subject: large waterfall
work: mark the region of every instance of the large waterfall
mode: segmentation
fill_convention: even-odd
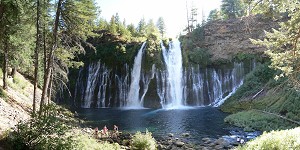
[[[164,104],[162,106],[162,107],[166,107],[177,108],[182,106],[183,104],[183,98],[182,93],[183,95],[182,75],[182,58],[181,53],[180,42],[177,40],[170,42],[168,51],[161,43],[162,47],[162,50],[165,64],[167,73],[166,76],[166,88],[165,90],[166,94],[166,98],[167,99],[160,103]]]
[[[219,106],[242,85],[245,75],[251,71],[257,65],[255,60],[240,62],[233,62],[224,66],[202,68],[198,65],[182,67],[182,62],[180,45],[179,41],[175,40],[170,43],[169,48],[162,47],[162,52],[165,66],[158,68],[153,64],[150,70],[143,68],[143,50],[146,44],[144,43],[136,55],[132,69],[126,64],[120,68],[109,68],[103,63],[99,62],[91,63],[80,69],[74,93],[74,103],[84,108],[117,107],[133,107],[137,108],[146,107],[179,108],[182,106]]]
[[[140,83],[141,70],[142,58],[143,50],[146,43],[147,42],[144,42],[137,55],[135,58],[133,67],[131,75],[131,81],[129,93],[127,98],[127,102],[126,107],[136,107],[138,108],[143,106],[140,102],[139,93],[140,87],[139,83]]]

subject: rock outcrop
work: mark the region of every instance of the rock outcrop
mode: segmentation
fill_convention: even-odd
[[[255,15],[257,16],[242,17],[242,18],[226,20],[218,20],[207,23],[204,27],[205,40],[203,46],[208,49],[212,55],[211,61],[220,60],[230,60],[235,54],[242,53],[250,53],[250,54],[263,52],[265,49],[264,47],[260,47],[251,43],[250,38],[255,39],[262,39],[266,36],[264,31],[271,31],[273,27],[274,29],[279,27],[278,23],[280,20],[275,21],[269,18],[265,18],[261,15]]]

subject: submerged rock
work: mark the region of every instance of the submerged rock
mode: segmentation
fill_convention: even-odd
[[[190,136],[190,133],[183,133],[182,135],[183,137],[187,137]]]
[[[175,144],[174,145],[178,146],[176,147],[180,147],[184,146],[185,143],[181,141],[177,141],[173,143]]]

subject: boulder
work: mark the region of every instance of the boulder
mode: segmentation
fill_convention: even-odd
[[[216,150],[220,150],[224,148],[224,146],[222,145],[217,145],[213,148]]]
[[[167,137],[174,137],[174,135],[175,134],[171,133],[166,134],[169,136]]]
[[[187,137],[190,136],[190,133],[183,133],[182,135],[183,137]]]
[[[162,150],[166,149],[166,146],[164,145],[160,144],[157,146],[158,150]]]
[[[220,138],[214,142],[216,143],[214,144],[218,145],[222,145],[223,147],[227,147],[230,143],[226,140],[222,138]]]
[[[181,141],[177,141],[173,143],[175,144],[174,145],[178,146],[176,147],[180,147],[184,146],[185,143]]]

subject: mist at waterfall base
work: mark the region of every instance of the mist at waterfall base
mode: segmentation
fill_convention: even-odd
[[[89,120],[88,125],[94,128],[97,127],[101,129],[106,125],[110,130],[113,129],[113,125],[117,125],[121,131],[125,131],[127,132],[134,133],[137,131],[144,131],[148,130],[152,133],[154,137],[158,138],[167,136],[168,133],[172,133],[175,137],[182,138],[182,133],[190,133],[190,137],[184,138],[190,142],[196,143],[201,142],[201,138],[208,137],[215,138],[224,135],[228,135],[229,133],[230,126],[224,123],[224,118],[228,115],[213,107],[196,107],[192,109],[129,109],[111,108],[89,109],[79,109],[77,110],[81,118],[85,118],[85,120]]]

